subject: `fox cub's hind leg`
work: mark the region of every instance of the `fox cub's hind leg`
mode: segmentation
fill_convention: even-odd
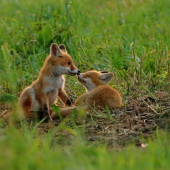
[[[36,95],[35,90],[31,87],[29,87],[25,89],[21,95],[19,99],[19,104],[23,109],[25,115],[28,119],[28,117],[32,117],[31,110],[33,107],[34,102],[35,104],[35,99]]]

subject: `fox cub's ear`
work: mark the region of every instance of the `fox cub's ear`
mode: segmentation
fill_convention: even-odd
[[[60,44],[59,46],[60,50],[67,53],[66,48],[64,44]]]
[[[50,47],[50,53],[51,57],[56,57],[54,56],[59,57],[57,56],[62,56],[62,53],[57,44],[53,43],[52,43]]]
[[[111,80],[113,76],[113,74],[111,73],[105,73],[99,76],[99,77],[103,82],[104,84],[108,84]]]

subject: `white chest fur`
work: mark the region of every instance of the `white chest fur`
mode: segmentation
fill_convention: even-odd
[[[47,85],[44,89],[44,93],[48,93],[53,91],[58,92],[59,89],[64,88],[65,83],[65,79],[63,75],[61,76],[56,76],[58,77],[54,76],[44,77],[44,81],[47,82],[48,82],[48,87]]]

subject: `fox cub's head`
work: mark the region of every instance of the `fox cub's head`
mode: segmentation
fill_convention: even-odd
[[[80,72],[74,64],[72,59],[70,55],[69,54],[68,55],[65,47],[62,43],[58,48],[58,45],[54,43],[52,43],[50,47],[50,56],[48,62],[51,66],[52,64],[52,71],[54,75],[64,75],[64,74],[73,76],[80,73]]]
[[[92,90],[94,88],[99,85],[101,85],[108,84],[111,80],[113,76],[113,74],[111,73],[103,73],[96,71],[87,71],[89,72],[79,74],[78,77],[79,82],[80,82],[84,85],[87,90],[88,91]]]

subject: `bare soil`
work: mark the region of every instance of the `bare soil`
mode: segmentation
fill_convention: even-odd
[[[152,138],[156,137],[156,128],[170,130],[170,102],[169,92],[159,91],[152,97],[148,96],[138,97],[133,97],[129,98],[128,102],[124,102],[126,105],[118,109],[110,110],[109,112],[105,110],[101,111],[91,110],[85,117],[78,116],[74,121],[80,132],[85,132],[83,136],[84,139],[92,144],[106,144],[110,147],[115,146],[125,146],[130,143],[135,143],[139,147],[144,139]],[[58,128],[58,129],[54,134],[54,142],[60,143],[61,145],[66,144],[72,144],[77,135],[75,133],[72,118],[66,118],[62,120],[55,120],[52,122],[43,122],[37,126],[37,133],[43,136],[53,129]],[[8,109],[8,106],[2,102],[1,106],[0,115],[6,109]],[[29,125],[31,120],[27,120],[23,122]],[[69,128],[62,128],[61,124],[65,125]],[[8,127],[8,124],[6,124],[0,128]],[[69,130],[72,129],[73,131]],[[2,123],[2,117],[1,120]]]

